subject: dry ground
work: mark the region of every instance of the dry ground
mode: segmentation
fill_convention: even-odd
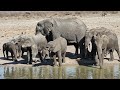
[[[32,17],[16,17],[18,16],[12,17],[0,17],[0,64],[9,63],[11,63],[14,61],[6,60],[3,59],[2,48],[3,43],[4,43],[11,39],[15,36],[19,35],[23,32],[27,34],[34,35],[35,31],[35,29],[37,22],[45,18],[43,14],[43,18],[42,16],[38,17],[40,16],[34,17],[36,16]],[[119,41],[119,45],[120,43],[120,16],[119,14],[111,15],[109,14],[105,16],[97,15],[99,16],[90,15],[86,15],[81,17],[81,15],[62,15],[58,14],[60,15],[54,14],[56,15],[50,16],[49,15],[46,17],[77,17],[79,18],[87,25],[88,29],[94,28],[97,27],[105,27],[109,29],[110,29],[117,34]],[[75,48],[72,46],[68,46],[67,51],[68,52],[72,52],[68,54],[66,58],[66,64],[73,65],[79,65],[76,59],[72,58],[72,54],[74,57],[73,53],[74,55]],[[107,61],[109,60],[104,60],[105,63],[109,64],[120,63],[116,60],[118,60],[118,57],[116,52],[114,52],[114,56],[115,60],[111,62]],[[13,64],[16,65],[27,65],[25,64]],[[106,56],[109,57],[109,56],[110,55]],[[69,56],[70,54],[70,58]],[[10,64],[6,64],[8,65]]]

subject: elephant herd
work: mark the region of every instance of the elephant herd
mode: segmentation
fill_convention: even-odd
[[[3,53],[5,58],[5,55],[4,51],[6,51],[6,56],[8,60],[8,52],[10,52],[12,57],[12,59],[15,58],[14,60],[17,61],[17,58],[23,56],[24,52],[27,52],[28,62],[28,64],[32,64],[32,61],[37,61],[36,56],[38,55],[40,58],[41,62],[44,62],[47,57],[51,57],[49,58],[54,60],[54,61],[53,65],[57,65],[56,61],[56,57],[58,57],[59,65],[60,66],[63,64],[61,63],[65,63],[65,59],[67,47],[67,45],[74,45],[75,47],[75,55],[77,55],[77,57],[84,58],[91,58],[94,60],[95,60],[97,66],[100,66],[100,68],[103,68],[103,61],[104,57],[108,54],[110,54],[110,61],[114,61],[113,52],[115,49],[119,57],[119,58],[118,62],[120,59],[120,55],[118,41],[117,35],[110,30],[104,27],[98,27],[88,30],[87,26],[82,21],[77,18],[69,18],[65,19],[61,18],[48,18],[50,19],[45,19],[38,22],[36,26],[35,33],[33,36],[26,35],[22,34],[19,36],[15,38],[10,41],[3,44]],[[78,50],[80,49],[80,54],[78,54]]]

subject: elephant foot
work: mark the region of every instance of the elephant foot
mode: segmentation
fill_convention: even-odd
[[[109,61],[113,61],[113,59],[109,59]]]
[[[32,64],[32,62],[28,62],[27,65]]]
[[[32,64],[32,62],[28,63],[31,64]]]
[[[54,64],[53,67],[54,67],[58,66]]]
[[[103,65],[100,65],[100,69],[103,69]]]
[[[99,63],[94,64],[97,66],[99,66]]]
[[[19,60],[14,60],[12,61],[17,62]]]
[[[63,60],[63,63],[65,63],[65,60]]]
[[[65,60],[63,63],[65,64]]]
[[[59,64],[60,68],[62,65],[63,64]]]
[[[103,66],[100,66],[100,69],[103,69]]]

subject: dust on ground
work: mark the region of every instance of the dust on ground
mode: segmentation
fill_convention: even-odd
[[[27,13],[27,15],[21,14],[21,16],[16,15],[10,16],[5,16],[0,17],[0,64],[10,65],[14,65],[21,66],[21,65],[25,66],[27,65],[18,63],[17,64],[10,60],[5,60],[3,57],[2,47],[3,43],[4,43],[16,36],[21,34],[22,32],[26,34],[33,35],[35,34],[35,29],[37,22],[46,18],[53,17],[60,17],[64,18],[69,17],[76,17],[81,19],[86,25],[88,29],[94,28],[97,27],[105,27],[111,30],[117,34],[119,42],[119,46],[120,44],[120,15],[119,13],[115,14],[109,14],[105,15],[97,14],[90,14],[90,15],[80,12],[75,14],[75,12],[71,13],[64,12],[64,15],[63,12],[57,12],[56,10],[56,12],[52,14],[49,12],[45,12],[41,14],[35,15],[37,16],[33,15],[31,17],[31,13]],[[75,50],[74,46],[68,46],[67,48],[67,52],[66,59],[65,57],[66,63],[63,65],[79,65],[79,61],[81,60],[75,58],[74,54]],[[106,63],[110,65],[115,64],[119,64],[120,62],[118,62],[118,56],[116,52],[114,52],[114,61],[108,61],[106,58],[104,61],[105,65]],[[107,58],[109,58],[109,55],[107,55]],[[27,66],[31,66],[32,65],[28,65]],[[89,62],[89,59],[88,61],[85,62]],[[20,58],[19,61],[21,60]],[[7,14],[7,11],[6,12]]]

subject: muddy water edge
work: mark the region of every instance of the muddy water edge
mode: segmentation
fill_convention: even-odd
[[[35,67],[23,66],[19,67],[21,66],[7,66],[1,65],[0,68],[0,79],[120,79],[120,64],[113,64],[115,65],[105,66],[104,69],[99,69],[98,67],[84,66],[64,66],[60,67],[56,66],[57,67],[49,66],[39,66]]]

